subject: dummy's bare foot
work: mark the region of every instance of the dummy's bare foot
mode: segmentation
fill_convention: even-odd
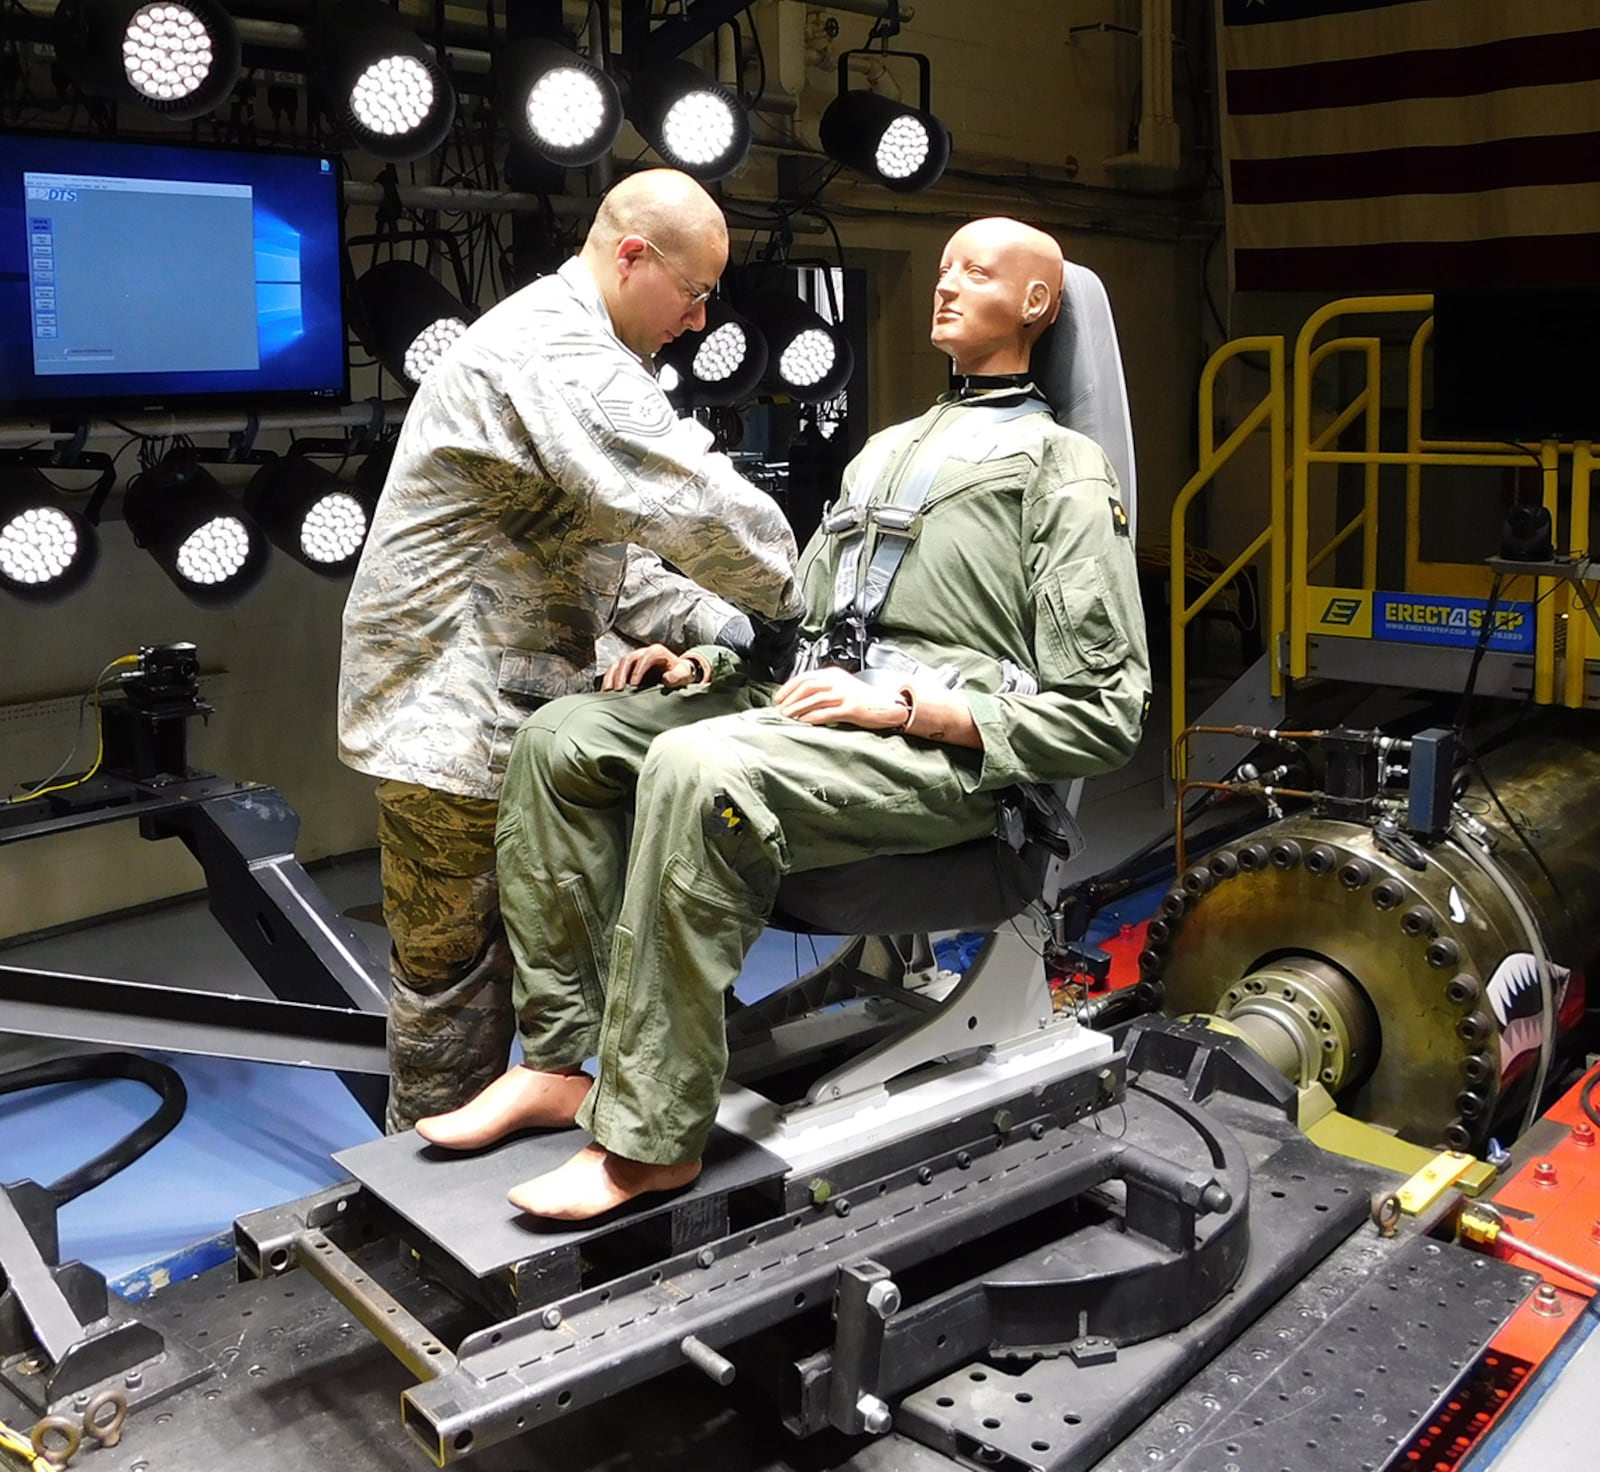
[[[700,1160],[664,1166],[628,1160],[592,1143],[555,1170],[515,1187],[508,1195],[510,1203],[533,1216],[579,1222],[608,1212],[643,1194],[675,1190],[691,1184],[701,1172]]]
[[[541,1071],[519,1064],[497,1079],[466,1104],[450,1112],[421,1118],[416,1125],[416,1132],[427,1142],[454,1149],[480,1149],[521,1128],[570,1128],[593,1080],[579,1069]]]

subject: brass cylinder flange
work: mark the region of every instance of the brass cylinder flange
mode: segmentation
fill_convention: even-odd
[[[1292,955],[1275,958],[1230,987],[1218,999],[1213,1011],[1226,1020],[1299,1088],[1318,1082],[1335,1094],[1357,1081],[1375,1062],[1380,1032],[1371,1002],[1347,974],[1315,956]]]
[[[1339,1095],[1340,1108],[1419,1144],[1482,1145],[1507,1110],[1516,1109],[1532,1063],[1526,1056],[1513,1068],[1504,1047],[1506,998],[1494,989],[1504,960],[1531,949],[1522,918],[1488,874],[1474,840],[1455,834],[1421,838],[1404,851],[1382,844],[1370,825],[1307,812],[1282,819],[1206,860],[1211,885],[1198,894],[1182,890],[1140,958],[1141,975],[1164,984],[1167,1010],[1176,1015],[1217,1012],[1291,1078],[1322,1082]],[[1498,839],[1493,858],[1526,901],[1553,964],[1577,969],[1600,945],[1600,730],[1574,719],[1542,721],[1482,760],[1499,802],[1475,779],[1457,797],[1459,807]],[[1502,823],[1502,810],[1517,814],[1517,832]]]

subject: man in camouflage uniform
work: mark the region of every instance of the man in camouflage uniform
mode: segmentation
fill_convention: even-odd
[[[580,255],[487,312],[428,375],[409,410],[345,611],[339,697],[339,751],[346,764],[377,777],[385,922],[392,938],[387,1129],[394,1132],[469,1098],[505,1068],[512,1031],[509,955],[499,925],[492,829],[512,734],[545,699],[594,687],[597,639],[613,631],[634,640],[749,642],[750,623],[716,593],[759,615],[781,619],[797,614],[793,539],[775,502],[738,476],[701,425],[677,418],[648,367],[653,353],[683,331],[704,327],[704,302],[728,259],[727,226],[713,201],[688,175],[659,169],[633,175],[605,196]]]
[[[1032,344],[1056,313],[1064,270],[1050,237],[1009,219],[964,226],[947,245],[934,298],[933,338],[967,380],[920,419],[875,436],[847,471],[842,494],[801,562],[810,657],[783,686],[748,677],[727,649],[641,650],[632,664],[661,670],[665,689],[628,689],[552,702],[517,734],[497,828],[503,907],[517,962],[518,1021],[526,1060],[461,1109],[417,1127],[432,1142],[471,1149],[517,1127],[582,1124],[596,1141],[557,1170],[513,1190],[510,1201],[535,1215],[583,1220],[644,1192],[682,1187],[697,1175],[727,1062],[722,1000],[768,915],[782,875],[884,853],[919,853],[993,833],[996,795],[1020,782],[1052,783],[1120,767],[1138,743],[1150,682],[1132,542],[1111,465],[1098,445],[1057,423],[1026,377]],[[592,1086],[575,1065],[597,1052],[600,1071]]]

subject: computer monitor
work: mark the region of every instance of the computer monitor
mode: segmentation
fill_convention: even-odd
[[[79,413],[205,405],[341,404],[349,398],[341,288],[341,203],[336,161],[331,155],[238,151],[67,135],[0,134],[0,413]]]

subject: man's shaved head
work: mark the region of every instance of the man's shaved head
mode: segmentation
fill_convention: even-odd
[[[959,371],[970,373],[1025,372],[1033,343],[1059,312],[1064,268],[1062,250],[1051,236],[1018,220],[991,216],[962,226],[946,244],[935,291],[932,342],[952,356]]]
[[[705,300],[726,267],[729,248],[727,225],[719,207],[702,186],[685,173],[665,168],[634,173],[614,186],[602,199],[579,257],[597,285],[618,336],[631,349],[646,359],[683,332],[705,327]]]
[[[720,241],[725,251],[728,230],[720,208],[703,187],[686,173],[669,169],[652,169],[633,174],[616,184],[602,199],[584,246],[587,251],[592,245],[609,254],[620,240],[633,233],[646,237],[670,255],[712,241]]]

